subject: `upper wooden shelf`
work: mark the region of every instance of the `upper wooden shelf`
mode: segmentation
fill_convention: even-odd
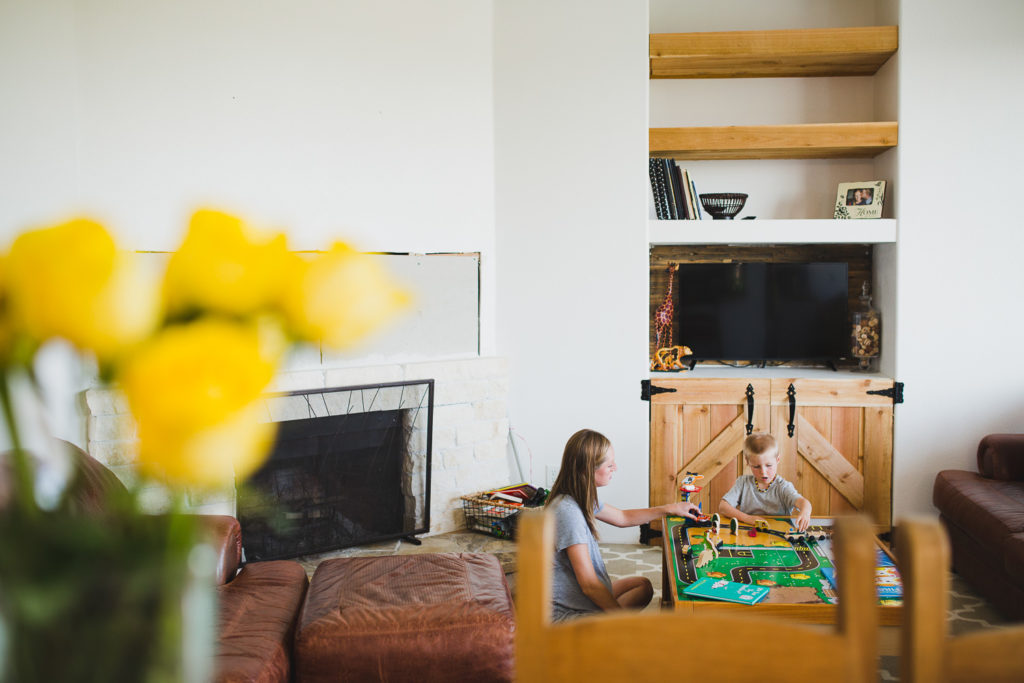
[[[760,77],[858,76],[874,74],[898,49],[898,26],[872,26],[844,28],[650,34],[650,78],[737,78]]]
[[[869,158],[897,146],[898,128],[897,122],[858,122],[852,123],[801,124],[789,125],[653,128],[649,129],[649,150],[651,156],[668,156],[683,160],[766,159]]]

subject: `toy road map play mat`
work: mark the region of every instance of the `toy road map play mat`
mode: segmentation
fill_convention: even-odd
[[[758,529],[745,525],[730,525],[730,519],[724,518],[717,534],[707,520],[699,526],[685,527],[685,518],[669,516],[665,518],[665,529],[670,547],[666,548],[666,569],[669,573],[669,588],[673,588],[673,602],[679,603],[707,601],[686,593],[690,586],[706,578],[768,588],[768,594],[757,604],[817,605],[826,606],[838,603],[831,536],[832,518],[813,518],[807,531],[802,534],[795,531],[789,518],[767,518],[768,524]],[[886,553],[878,547],[876,569],[880,605],[899,606],[902,594],[898,573]]]

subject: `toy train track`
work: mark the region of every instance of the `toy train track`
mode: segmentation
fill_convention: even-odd
[[[732,533],[749,532],[756,532],[780,538],[791,544],[791,548],[796,554],[799,563],[782,566],[764,565],[748,565],[732,568],[729,573],[733,581],[749,584],[753,582],[751,572],[801,572],[817,569],[820,564],[811,546],[831,538],[832,528],[828,526],[814,525],[802,533],[791,529],[787,531],[772,529],[766,525],[740,525],[734,525]],[[681,524],[674,527],[673,532],[675,543],[678,580],[687,584],[695,582],[699,578],[694,560],[694,549],[687,543],[686,526]],[[720,539],[715,545],[722,558],[753,558],[754,554],[751,548],[743,546],[724,547],[724,541]],[[689,528],[713,528],[718,526],[712,516],[701,515]],[[705,536],[704,545],[714,542]]]

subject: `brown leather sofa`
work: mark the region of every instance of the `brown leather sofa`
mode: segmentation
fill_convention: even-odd
[[[308,582],[304,568],[295,561],[272,561],[247,564],[239,570],[242,557],[241,524],[232,516],[200,515],[199,519],[208,540],[217,551],[218,559],[215,578],[218,596],[218,622],[214,682],[219,683],[286,683],[292,679],[292,650],[296,618],[305,598]],[[110,470],[72,444],[68,444],[83,483],[75,489],[75,506],[84,513],[101,510],[107,490],[124,486]]]
[[[1024,434],[993,434],[982,438],[977,455],[978,472],[945,469],[937,474],[933,490],[933,501],[940,512],[940,520],[947,530],[951,541],[953,568],[1002,613],[1011,619],[1024,620]]]
[[[511,681],[514,677],[514,609],[501,566],[493,555],[430,553],[398,557],[342,558],[322,563],[312,589],[302,565],[293,561],[252,562],[241,568],[242,540],[240,522],[232,516],[199,515],[200,523],[217,554],[218,623],[214,682],[219,683],[283,683],[319,680],[402,680],[443,681],[452,680]],[[75,487],[72,505],[84,514],[102,511],[107,491],[123,485],[110,470],[72,444],[67,444],[76,463],[81,485]],[[4,504],[10,479],[0,467],[0,507]],[[334,629],[329,637],[323,637],[324,628]]]

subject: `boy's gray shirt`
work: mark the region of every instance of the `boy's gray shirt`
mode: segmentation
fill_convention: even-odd
[[[550,506],[555,516],[555,552],[552,585],[553,610],[552,617],[554,621],[559,621],[586,613],[603,611],[584,594],[577,580],[566,550],[571,545],[586,544],[596,574],[611,593],[611,581],[600,553],[600,549],[594,536],[587,525],[585,515],[573,497],[563,495],[555,499]],[[600,512],[602,505],[598,500],[595,510],[595,514]]]
[[[792,483],[777,475],[769,487],[767,491],[758,491],[754,475],[741,475],[736,481],[731,489],[724,495],[722,499],[745,514],[752,515],[791,515],[793,508],[801,497]]]

